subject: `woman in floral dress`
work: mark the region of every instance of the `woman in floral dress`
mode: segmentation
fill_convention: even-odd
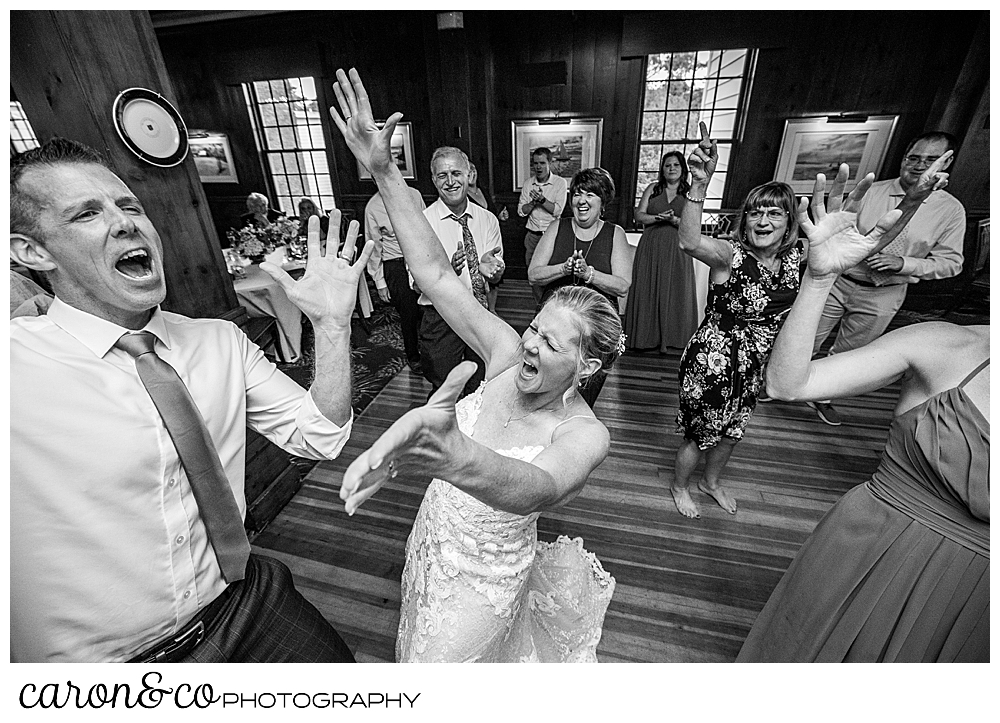
[[[688,489],[691,475],[703,456],[705,460],[703,478],[697,486],[728,512],[735,515],[737,503],[719,481],[734,447],[742,437],[763,388],[765,366],[779,328],[798,292],[800,252],[794,193],[786,183],[772,182],[753,189],[744,200],[733,239],[711,238],[700,235],[702,201],[718,160],[717,148],[702,123],[702,140],[688,161],[692,179],[679,229],[681,249],[710,266],[710,285],[705,319],[686,347],[680,363],[680,405],[677,416],[677,430],[685,436],[677,453],[671,492],[679,512],[686,517],[699,518],[698,508]]]

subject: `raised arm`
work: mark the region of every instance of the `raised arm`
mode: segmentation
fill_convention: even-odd
[[[398,420],[367,450],[350,465],[344,476],[340,493],[349,514],[390,479],[400,474],[444,479],[479,500],[497,509],[524,515],[564,504],[581,490],[590,474],[606,456],[609,446],[609,435],[605,426],[595,419],[573,420],[559,427],[551,444],[529,463],[501,455],[460,432],[455,415],[455,399],[476,367],[470,362],[464,362],[452,370],[445,382],[424,407],[410,411]]]
[[[519,337],[511,327],[479,304],[471,292],[459,279],[441,245],[408,188],[391,156],[390,145],[393,130],[403,115],[397,112],[391,115],[380,130],[374,121],[368,97],[357,71],[351,68],[350,77],[341,70],[337,70],[338,81],[333,87],[341,111],[329,109],[333,120],[352,152],[371,173],[378,186],[411,275],[422,292],[427,295],[450,327],[486,361],[488,374],[492,361],[508,359],[517,348]]]
[[[829,210],[824,202],[826,180],[823,174],[817,175],[811,202],[808,207],[813,214],[810,220],[805,199],[801,200],[798,212],[799,223],[809,240],[809,260],[797,298],[776,340],[767,369],[768,393],[777,398],[792,400],[814,400],[856,395],[883,387],[909,372],[920,356],[937,352],[915,338],[913,328],[900,330],[884,336],[864,347],[811,362],[813,341],[827,296],[839,275],[869,255],[889,230],[893,228],[903,212],[897,209],[884,215],[868,235],[861,234],[856,225],[856,210],[875,177],[871,174],[863,179],[843,203],[843,189],[848,177],[848,166],[842,164],[829,194]],[[937,175],[944,160],[940,159],[926,171]],[[936,177],[936,184],[946,182],[946,178]]]
[[[712,280],[717,283],[726,281],[731,270],[732,250],[728,243],[720,239],[703,236],[701,230],[703,206],[709,184],[718,162],[717,143],[709,138],[705,123],[701,122],[700,127],[702,138],[698,146],[692,153],[688,161],[688,167],[691,178],[691,187],[686,195],[687,202],[683,205],[678,230],[680,248],[686,253],[708,265],[712,272]]]
[[[325,254],[321,247],[319,217],[313,216],[308,219],[307,245],[308,253],[305,274],[296,282],[282,268],[268,262],[261,264],[261,268],[280,284],[288,297],[311,321],[315,335],[315,376],[309,392],[324,417],[341,427],[351,418],[350,338],[351,316],[357,299],[359,278],[374,249],[374,242],[367,241],[358,259],[352,264],[345,260],[353,257],[359,225],[355,219],[350,223],[341,256],[337,256],[337,243],[328,244]],[[340,229],[341,213],[335,210],[332,219],[335,229]]]

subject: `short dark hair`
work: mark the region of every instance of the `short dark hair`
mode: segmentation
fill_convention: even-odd
[[[595,167],[580,170],[573,176],[569,188],[569,194],[571,198],[579,191],[592,193],[600,197],[602,202],[602,212],[615,197],[615,185],[609,172],[602,168]]]
[[[542,146],[535,149],[531,152],[532,161],[535,156],[540,155],[544,155],[547,161],[551,161],[551,157],[552,155],[551,150],[547,147]]]
[[[774,207],[780,208],[788,214],[788,222],[785,234],[776,251],[777,255],[781,255],[794,246],[798,241],[798,231],[797,202],[795,194],[791,186],[783,182],[772,181],[756,187],[749,192],[741,208],[735,232],[736,238],[742,247],[748,251],[752,248],[747,238],[746,228],[748,213],[753,210]]]
[[[941,131],[930,131],[914,138],[910,141],[904,152],[904,156],[908,154],[913,147],[920,141],[943,141],[947,144],[946,151],[949,150],[955,151],[957,147],[957,140],[955,136],[949,133]]]
[[[94,164],[112,170],[104,157],[96,150],[82,143],[61,137],[55,137],[40,146],[20,153],[10,159],[10,232],[23,234],[40,241],[38,220],[40,209],[37,200],[21,187],[24,174],[32,168],[72,164]]]

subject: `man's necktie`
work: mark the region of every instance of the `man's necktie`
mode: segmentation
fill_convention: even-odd
[[[486,284],[479,267],[479,255],[471,231],[468,226],[468,214],[461,217],[450,216],[462,226],[463,240],[466,262],[470,275],[474,296],[484,308],[489,308],[486,291]]]
[[[879,253],[891,255],[902,256],[906,246],[909,224],[900,231],[900,233]],[[890,283],[893,276],[898,275],[899,272],[883,271],[876,270],[869,267],[868,274],[873,283],[879,286],[882,286]]]
[[[149,332],[122,335],[115,346],[134,357],[138,374],[159,413],[173,442],[192,489],[199,511],[226,582],[230,583],[243,579],[250,548],[239,509],[221,462],[204,421],[187,388],[174,369],[154,352],[154,335]]]

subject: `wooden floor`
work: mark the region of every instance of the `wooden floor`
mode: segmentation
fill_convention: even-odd
[[[598,651],[601,662],[642,662],[733,661],[753,621],[802,543],[824,514],[848,489],[866,480],[876,467],[887,433],[896,387],[838,403],[845,425],[828,427],[807,406],[774,402],[760,404],[743,440],[735,449],[723,480],[739,500],[739,512],[731,517],[699,491],[694,494],[703,516],[691,521],[677,514],[667,490],[680,437],[674,433],[679,351],[668,355],[625,355],[609,378],[594,409],[612,433],[611,454],[592,476],[583,492],[567,506],[540,516],[539,538],[550,541],[560,534],[580,536],[618,581]],[[425,401],[430,386],[404,368],[355,422],[352,438],[338,460],[320,464],[309,474],[301,491],[255,541],[255,551],[282,559],[293,570],[298,586],[343,635],[361,663],[393,661],[404,546],[427,482],[398,478],[348,518],[337,495],[344,468],[403,412]],[[507,280],[502,286],[498,312],[520,331],[529,322],[533,306],[526,282]]]

